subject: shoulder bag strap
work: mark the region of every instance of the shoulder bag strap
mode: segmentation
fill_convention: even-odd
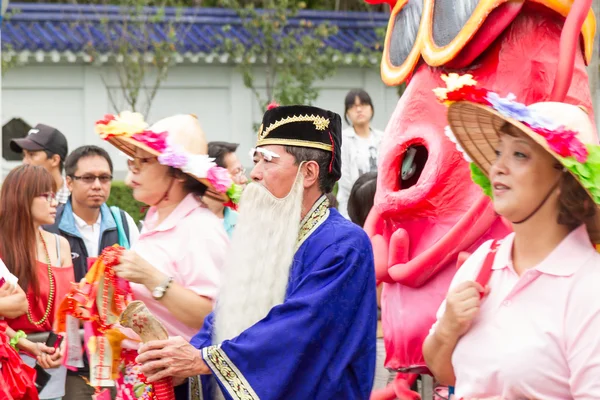
[[[502,242],[498,240],[494,240],[491,245],[490,249],[484,260],[483,264],[475,281],[483,287],[485,287],[489,281],[491,275],[492,269],[497,251],[501,243]]]

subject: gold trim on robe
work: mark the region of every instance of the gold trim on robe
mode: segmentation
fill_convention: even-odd
[[[330,204],[326,196],[323,195],[313,206],[304,218],[301,224],[296,246],[296,251],[329,216],[330,212],[329,210]]]
[[[222,349],[218,345],[214,345],[202,349],[202,355],[204,360],[212,370],[214,375],[223,385],[230,396],[235,400],[259,400],[258,396],[243,375]]]

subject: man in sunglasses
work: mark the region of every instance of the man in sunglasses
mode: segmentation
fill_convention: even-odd
[[[92,259],[98,256],[104,248],[116,244],[125,245],[119,239],[119,233],[127,238],[130,245],[139,239],[139,231],[131,216],[124,211],[105,204],[110,194],[113,170],[112,160],[105,150],[97,146],[90,145],[77,148],[66,158],[65,167],[67,185],[71,192],[71,196],[66,204],[58,207],[55,224],[45,230],[59,234],[67,239],[71,247],[75,278],[78,283],[88,272],[88,258]],[[65,400],[89,400],[94,393],[94,389],[85,383],[83,376],[89,376],[86,356],[84,356],[85,366],[77,371],[68,371]]]

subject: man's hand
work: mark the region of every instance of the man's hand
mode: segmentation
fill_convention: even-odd
[[[141,346],[139,350],[139,355],[135,361],[141,365],[141,371],[146,377],[148,382],[155,382],[167,377],[172,377],[176,380],[183,378],[188,378],[193,376],[211,374],[210,370],[203,360],[199,350],[195,348],[181,337],[174,337],[167,340],[151,341]]]

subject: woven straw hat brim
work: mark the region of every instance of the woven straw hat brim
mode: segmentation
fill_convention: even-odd
[[[127,155],[134,158],[137,149],[140,149],[156,157],[160,156],[161,153],[140,142],[139,142],[132,138],[120,136],[122,137],[112,137],[108,139],[108,142]],[[205,178],[201,178],[189,173],[185,173],[205,185],[207,188],[205,195],[218,201],[225,202],[230,201],[226,194],[218,192],[210,182]]]
[[[560,157],[550,149],[545,139],[524,124],[512,118],[507,118],[492,108],[484,105],[465,101],[450,104],[448,111],[448,123],[459,144],[485,175],[489,177],[490,169],[496,157],[496,149],[499,139],[499,131],[504,124],[508,122],[528,136],[556,158],[560,163]],[[596,217],[586,223],[591,240],[596,244],[600,244],[600,205],[596,204],[597,208]],[[571,175],[581,184],[580,178],[573,174]]]

